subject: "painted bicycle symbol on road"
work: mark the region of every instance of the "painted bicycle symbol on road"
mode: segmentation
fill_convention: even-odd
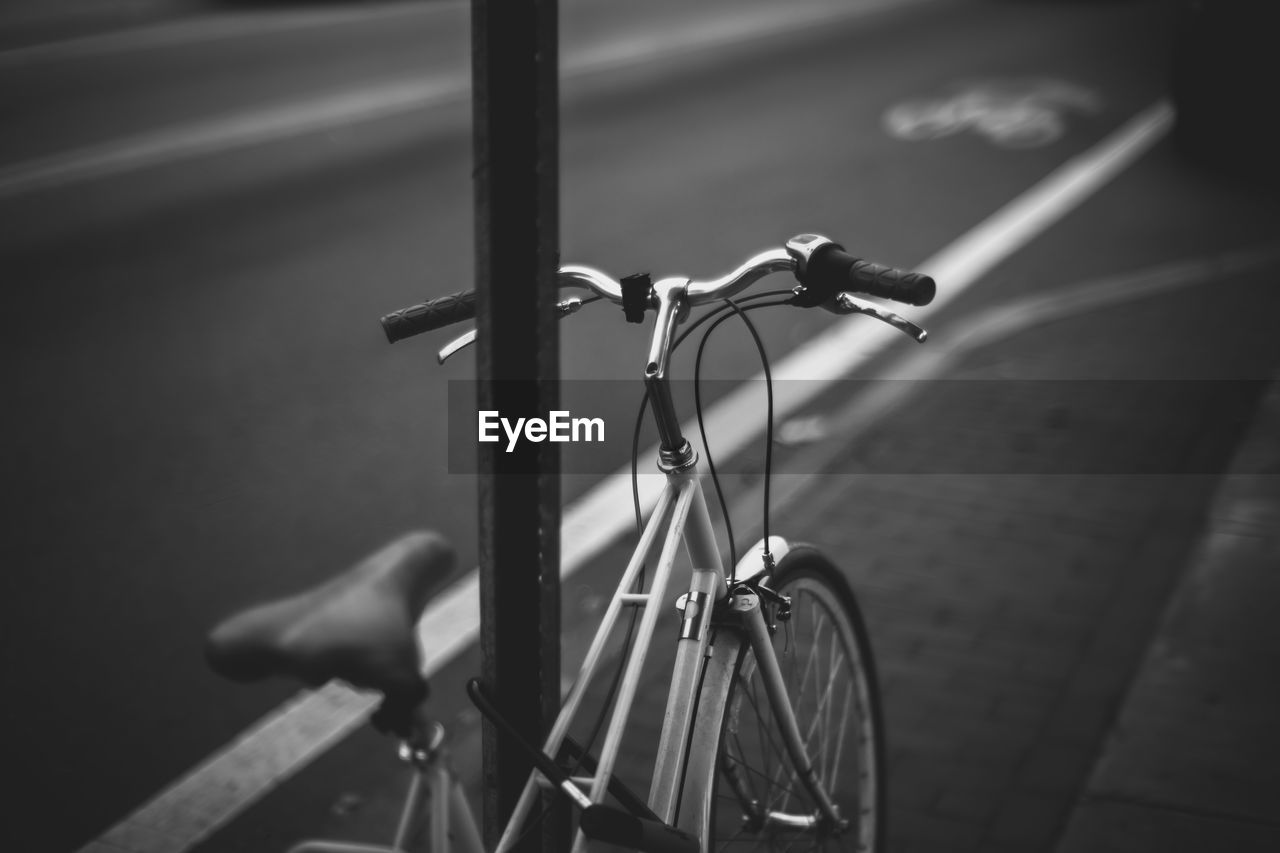
[[[904,101],[887,110],[882,119],[886,132],[897,138],[911,141],[944,138],[969,129],[998,145],[1007,148],[1029,148],[1042,146],[1056,141],[1065,131],[1067,113],[1090,114],[1098,111],[1101,102],[1093,92],[1070,83],[1045,78],[972,81],[954,84],[951,93],[943,96]]]

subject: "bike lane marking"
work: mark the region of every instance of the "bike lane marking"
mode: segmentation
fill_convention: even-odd
[[[189,122],[23,162],[0,169],[0,199],[133,172],[178,161],[407,114],[462,101],[471,97],[470,74],[464,71],[409,77],[295,103],[256,109],[210,119]],[[562,81],[593,74],[736,46],[745,42],[783,37],[824,25],[850,21],[885,10],[940,0],[862,0],[857,3],[823,1],[766,8],[749,15],[727,16],[683,24],[677,30],[650,31],[582,48],[563,57],[560,76]]]
[[[945,88],[949,95],[911,98],[891,106],[882,116],[881,125],[890,136],[907,141],[935,140],[970,131],[1001,147],[1016,148],[1040,147],[1056,141],[1066,132],[1066,116],[1073,114],[1094,115],[1101,107],[1100,98],[1092,91],[1065,80],[1048,77],[1017,77],[958,81]]]
[[[259,720],[251,728],[82,849],[79,853],[179,853],[202,841],[362,724],[378,699],[335,683],[300,695]],[[1160,140],[1171,128],[1174,110],[1162,99],[1141,112],[1091,149],[1074,157],[916,268],[942,283],[933,304],[912,314],[923,321],[964,292],[990,270],[1094,194]],[[775,420],[781,421],[831,385],[900,340],[900,333],[880,324],[836,323],[805,345],[785,356],[773,367]],[[607,477],[563,511],[561,577],[569,577],[634,527],[629,464]],[[473,571],[431,602],[418,625],[418,637],[424,652],[424,672],[429,678],[477,639],[479,627],[478,573]],[[759,373],[725,396],[705,413],[708,434],[716,436],[717,454],[727,460],[763,432],[758,394]],[[642,506],[651,509],[662,489],[663,475],[652,474],[639,477]],[[1177,275],[1158,277],[1145,289],[1149,294],[1187,279]],[[1020,316],[1016,311],[996,324],[1005,329]],[[696,423],[685,424],[687,434],[697,436]],[[1021,314],[1034,319],[1047,309]]]

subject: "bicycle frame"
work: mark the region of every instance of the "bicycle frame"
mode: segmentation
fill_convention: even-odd
[[[742,642],[751,641],[760,660],[776,662],[759,607],[748,608],[748,620],[759,621],[760,632],[719,632],[709,658],[712,604],[727,594],[727,584],[696,468],[672,471],[584,658],[577,677],[542,748],[549,756],[558,754],[602,660],[606,646],[626,607],[644,607],[592,776],[575,778],[594,803],[604,800],[662,606],[669,600],[668,591],[682,540],[692,562],[692,575],[683,608],[678,643],[648,801],[649,807],[667,823],[675,822],[678,811],[681,828],[699,828],[710,805],[711,791],[682,791],[681,783],[691,729],[717,731]],[[538,799],[540,774],[531,773],[496,851],[510,850]],[[661,537],[661,548],[648,593],[631,593],[642,566],[650,561]],[[777,700],[775,711],[780,719],[795,721],[788,703]],[[579,832],[573,850],[584,851],[587,841]],[[772,537],[774,548],[787,548],[779,537]],[[759,559],[759,548],[742,560]],[[783,698],[780,678],[774,696]],[[699,695],[718,699],[699,702]],[[798,728],[794,744],[799,744]]]
[[[834,243],[818,235],[797,235],[782,249],[761,253],[726,276],[709,281],[672,278],[642,283],[644,308],[657,311],[643,377],[660,441],[658,465],[668,479],[589,647],[572,687],[542,746],[545,756],[559,756],[625,608],[644,608],[626,658],[603,741],[591,775],[571,779],[593,805],[604,803],[660,613],[666,600],[681,542],[691,557],[689,589],[676,606],[683,613],[647,805],[655,817],[699,837],[710,820],[713,791],[703,781],[715,778],[718,737],[744,643],[750,643],[765,693],[797,781],[807,789],[818,809],[815,815],[772,813],[746,795],[734,772],[725,771],[728,782],[761,827],[805,828],[841,822],[837,809],[815,775],[787,694],[760,598],[761,587],[748,583],[765,577],[790,548],[779,536],[758,544],[735,566],[734,589],[730,589],[703,493],[694,450],[683,435],[666,375],[677,330],[691,307],[730,298],[770,272],[804,270],[812,254]],[[560,286],[583,288],[624,307],[636,296],[628,287],[589,267],[561,267]],[[498,843],[497,853],[509,851],[517,842],[547,780],[533,770]],[[837,313],[866,313],[911,332],[920,330],[895,315],[852,301],[842,304],[843,292],[827,307]],[[432,326],[404,319],[408,309],[383,319],[410,322],[411,332],[387,325],[392,341]],[[648,592],[634,592],[643,567],[651,564],[656,550],[659,554]],[[440,820],[448,821],[456,793],[451,787],[448,798],[431,798]],[[475,339],[471,331],[441,350],[441,361]],[[433,831],[431,853],[445,853],[450,839]],[[576,312],[583,301],[573,298],[559,304],[563,314]],[[574,840],[573,853],[584,852],[589,841],[580,830]],[[361,853],[365,851],[327,848],[308,853]],[[402,834],[414,806],[410,803],[402,820]],[[418,307],[429,320],[434,309],[428,304]],[[446,786],[455,784],[447,775],[434,781]],[[425,766],[418,773],[434,788]],[[470,853],[474,842],[467,839],[465,853]]]
[[[683,605],[676,653],[648,801],[649,808],[666,823],[700,834],[711,808],[712,790],[685,790],[684,778],[712,778],[710,772],[684,774],[692,734],[718,731],[743,641],[752,644],[768,697],[780,726],[782,739],[802,781],[820,805],[826,819],[838,820],[836,809],[809,771],[810,764],[785,688],[758,597],[742,594],[732,604],[744,630],[718,630],[712,645],[712,606],[727,597],[729,590],[698,473],[696,455],[682,435],[667,382],[667,368],[675,330],[686,312],[687,279],[667,279],[653,285],[657,314],[644,377],[660,438],[660,466],[668,479],[582,663],[580,671],[542,748],[548,756],[558,755],[625,607],[645,608],[623,672],[594,773],[574,780],[594,803],[603,803],[660,613],[666,600],[681,541],[690,557],[692,574]],[[496,850],[503,853],[514,845],[538,798],[540,773],[530,775]],[[648,593],[632,593],[642,567],[649,564],[661,538],[661,548]],[[748,575],[757,575],[764,567],[762,542],[739,563]],[[771,537],[769,553],[779,560],[788,547],[780,537]],[[585,851],[588,840],[579,831],[574,843],[574,853]],[[700,750],[698,761],[713,761],[714,750]]]

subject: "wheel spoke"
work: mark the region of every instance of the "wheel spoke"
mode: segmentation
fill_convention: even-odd
[[[823,756],[824,766],[819,769],[820,778],[825,779],[829,777],[826,772],[825,759],[828,754],[826,739],[831,729],[831,709],[834,704],[831,700],[832,694],[836,686],[835,671],[833,665],[832,675],[826,680],[826,686],[821,695],[816,698],[815,703],[814,717],[805,734],[805,744],[812,754],[812,742],[815,734],[819,734],[821,742],[818,751],[819,755]],[[837,649],[835,653],[842,661],[844,656]],[[819,722],[823,724],[820,728]]]
[[[837,740],[833,760],[833,770],[830,776],[824,778],[824,783],[827,787],[828,794],[834,798],[836,793],[839,789],[839,773],[841,766],[840,760],[842,755],[846,734],[848,727],[850,702],[853,692],[853,685],[847,683],[845,691],[844,710],[841,716],[840,723],[837,729]]]
[[[763,772],[747,764],[741,766],[749,773],[757,775],[771,785],[774,784],[773,780]],[[798,797],[801,795],[801,791],[788,787],[785,791]],[[779,809],[772,809],[775,811],[784,811]]]

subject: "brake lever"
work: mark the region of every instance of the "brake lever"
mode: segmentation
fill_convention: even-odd
[[[462,335],[455,338],[438,351],[437,357],[439,365],[443,365],[446,360],[461,350],[474,343],[476,339],[477,330],[473,328]]]
[[[925,329],[892,312],[883,309],[878,306],[858,299],[848,292],[839,292],[831,302],[826,303],[822,307],[830,312],[842,315],[855,314],[864,314],[886,323],[920,343],[925,342],[928,334]]]
[[[443,365],[447,359],[476,341],[477,330],[473,328],[452,340],[437,353],[438,364]],[[576,313],[587,301],[594,301],[594,299],[585,300],[577,296],[564,299],[556,304],[555,309],[560,318]]]

